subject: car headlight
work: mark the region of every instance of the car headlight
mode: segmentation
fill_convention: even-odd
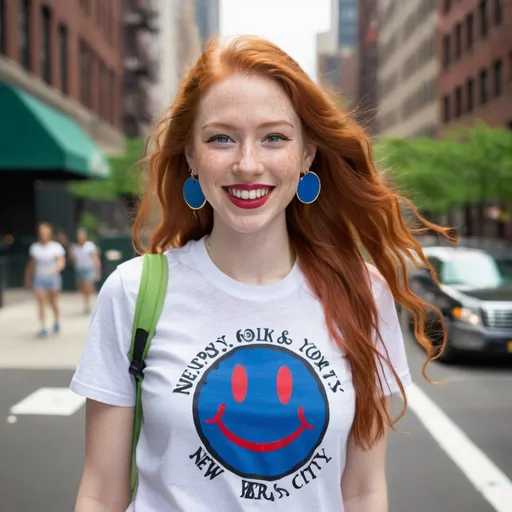
[[[482,324],[482,318],[479,310],[470,308],[460,307],[455,307],[452,311],[453,317],[468,324],[476,326]]]

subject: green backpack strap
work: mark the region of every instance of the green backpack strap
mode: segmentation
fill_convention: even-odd
[[[145,360],[164,304],[168,281],[168,261],[166,256],[162,254],[143,254],[143,267],[136,305],[133,323],[131,345],[128,355],[130,362],[129,372],[134,376],[136,387],[136,399],[132,448],[131,479],[131,501],[135,499],[138,483],[138,471],[136,461],[136,450],[141,428],[142,414],[141,389],[144,376]]]

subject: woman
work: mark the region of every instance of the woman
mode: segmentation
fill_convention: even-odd
[[[38,304],[40,327],[37,335],[42,338],[47,337],[48,333],[46,321],[46,309],[49,304],[54,316],[53,332],[57,335],[60,331],[60,313],[58,301],[62,283],[61,273],[65,266],[65,251],[61,244],[53,240],[53,227],[44,221],[38,228],[38,241],[32,244],[29,249],[29,260],[26,267],[25,276],[25,284],[27,288],[32,286]]]
[[[91,298],[94,292],[94,285],[95,281],[99,280],[100,274],[100,258],[99,260],[96,244],[88,239],[88,232],[83,228],[79,228],[76,235],[77,243],[72,245],[70,255],[72,261],[75,267],[76,274],[79,290],[82,294],[84,298],[85,308],[85,315],[90,313]]]
[[[271,43],[246,36],[223,47],[211,43],[185,78],[169,114],[163,118],[149,162],[148,186],[136,220],[136,241],[143,235],[140,228],[159,215],[157,226],[149,233],[149,252],[164,252],[169,262],[169,283],[164,307],[146,362],[142,392],[144,417],[136,457],[140,480],[135,500],[130,506],[130,451],[136,388],[128,370],[128,351],[141,268],[141,257],[122,264],[108,279],[100,293],[82,358],[70,387],[87,398],[87,456],[77,501],[78,512],[141,510],[145,512],[265,510],[383,512],[387,510],[385,455],[392,393],[402,393],[411,380],[393,298],[409,308],[417,322],[419,340],[433,353],[422,329],[423,305],[399,280],[397,267],[404,264],[404,253],[422,250],[400,218],[399,197],[388,188],[372,163],[366,134],[323,93],[291,58]],[[362,246],[374,260],[376,268],[366,264],[361,255]],[[444,230],[420,219],[429,228],[443,234]]]

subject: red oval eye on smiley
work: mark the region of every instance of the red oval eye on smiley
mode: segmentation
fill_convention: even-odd
[[[236,402],[240,403],[243,402],[246,396],[248,385],[248,378],[247,373],[244,367],[238,364],[234,369],[232,375],[231,383],[233,396]]]
[[[280,402],[284,405],[288,404],[291,398],[293,387],[293,382],[292,375],[290,371],[286,366],[282,366],[279,370],[277,376],[277,392]]]

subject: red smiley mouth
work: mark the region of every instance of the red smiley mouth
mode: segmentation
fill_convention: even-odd
[[[298,416],[301,424],[296,430],[287,436],[279,440],[265,443],[259,443],[246,440],[232,433],[224,424],[222,420],[226,407],[226,404],[220,404],[217,412],[214,417],[204,421],[209,424],[217,424],[224,436],[231,442],[240,447],[254,452],[265,453],[278,450],[287,446],[297,439],[305,429],[314,430],[314,427],[308,423],[305,417],[304,411],[302,407],[298,407]]]

